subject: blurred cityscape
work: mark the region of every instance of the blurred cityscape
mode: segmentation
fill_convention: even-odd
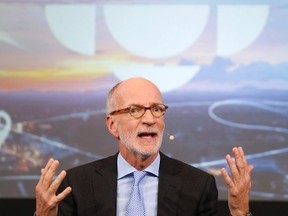
[[[250,198],[257,200],[273,199],[278,200],[288,200],[288,165],[287,161],[288,147],[288,125],[287,121],[288,111],[288,105],[279,101],[287,101],[287,95],[284,94],[270,100],[271,94],[256,95],[248,98],[235,93],[224,95],[199,93],[195,94],[174,91],[163,95],[169,107],[166,117],[166,134],[175,136],[172,141],[165,134],[161,150],[168,155],[200,168],[214,175],[216,178],[220,199],[226,199],[226,188],[219,170],[227,165],[224,159],[226,154],[231,152],[232,146],[242,146],[246,152],[248,161],[255,166],[253,174],[253,190]],[[5,129],[11,120],[11,128],[0,147],[0,197],[34,197],[34,188],[38,181],[41,169],[51,157],[60,160],[61,165],[60,169],[66,169],[116,153],[117,149],[116,140],[108,133],[105,123],[105,94],[100,92],[75,93],[68,96],[64,93],[53,94],[45,93],[29,93],[14,93],[13,97],[9,94],[1,93],[1,104],[2,114],[0,118],[1,134],[3,139]]]

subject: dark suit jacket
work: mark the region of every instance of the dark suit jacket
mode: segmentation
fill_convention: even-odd
[[[213,216],[217,214],[217,206],[218,192],[216,186],[214,177],[196,168],[174,159],[168,157],[160,153],[159,186],[158,195],[158,216]],[[59,215],[64,216],[116,216],[117,182],[117,153],[116,155],[68,170],[66,177],[59,189],[60,192],[69,185],[72,187],[72,193],[59,204]]]

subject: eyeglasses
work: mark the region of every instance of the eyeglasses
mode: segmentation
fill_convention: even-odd
[[[109,115],[114,115],[118,114],[129,113],[132,117],[136,118],[140,118],[145,114],[146,110],[150,110],[153,116],[157,118],[162,117],[165,113],[168,108],[169,107],[163,104],[154,104],[149,107],[146,107],[142,105],[132,105],[126,108],[121,109],[110,112]]]

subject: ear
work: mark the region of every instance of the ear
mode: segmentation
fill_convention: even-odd
[[[112,116],[108,115],[106,117],[106,125],[109,131],[114,137],[118,139],[119,138],[119,134],[117,129],[116,124]]]

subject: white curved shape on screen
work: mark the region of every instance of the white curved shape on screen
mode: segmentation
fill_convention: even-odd
[[[3,42],[11,45],[18,48],[23,49],[23,46],[20,44],[15,40],[14,39],[14,38],[7,33],[3,31],[0,31],[0,41],[2,41]]]
[[[115,75],[121,80],[124,80],[136,76],[143,77],[148,79],[157,85],[161,92],[165,92],[173,90],[179,88],[193,78],[198,72],[200,68],[199,66],[132,66],[128,67],[113,67],[112,70]]]
[[[46,5],[45,10],[46,18],[52,32],[57,39],[66,47],[72,50],[82,54],[90,55],[94,55],[96,49],[95,38],[96,32],[96,5],[82,4],[64,5],[54,4]]]
[[[286,154],[288,153],[288,149],[286,146],[285,148],[270,150],[253,154],[247,155],[245,156],[247,160],[251,160],[261,158],[273,156],[282,154]],[[227,163],[226,159],[220,159],[216,160],[210,161],[195,163],[189,165],[195,166],[199,168],[209,167],[213,166],[224,165]]]
[[[12,121],[10,115],[6,112],[2,110],[0,110],[0,150],[4,142],[9,134],[10,131],[12,127]]]
[[[218,7],[217,31],[217,54],[220,56],[226,56],[234,54],[246,48],[257,39],[263,30],[267,21],[269,14],[269,6],[267,5],[247,6],[241,5],[225,5]]]
[[[211,118],[217,122],[227,126],[244,129],[255,130],[271,131],[273,132],[288,133],[288,128],[284,127],[280,127],[272,126],[261,124],[257,124],[243,123],[227,120],[218,115],[214,112],[216,108],[218,108],[224,106],[248,106],[253,107],[275,113],[281,115],[283,115],[286,119],[288,116],[287,108],[284,112],[280,109],[276,109],[275,107],[280,107],[280,108],[284,107],[288,107],[288,102],[274,101],[268,101],[266,100],[254,102],[254,101],[236,99],[234,100],[217,101],[210,106],[208,111]]]
[[[108,27],[115,40],[122,46],[130,52],[139,56],[150,58],[164,58],[173,56],[182,52],[194,43],[199,37],[204,30],[209,16],[210,8],[209,6],[172,5],[106,5],[104,8],[104,16]]]

